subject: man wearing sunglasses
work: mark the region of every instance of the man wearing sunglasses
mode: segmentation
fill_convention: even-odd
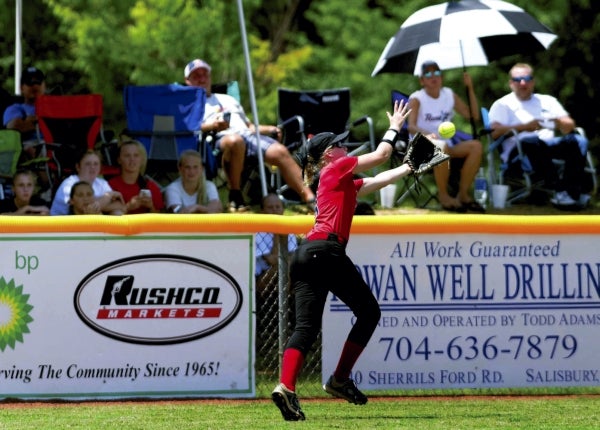
[[[3,124],[8,129],[13,129],[20,132],[24,152],[29,159],[34,158],[35,156],[37,140],[35,134],[37,119],[35,112],[35,103],[38,97],[45,93],[46,88],[44,72],[35,67],[28,67],[21,73],[20,85],[23,102],[16,103],[8,106],[3,115]]]
[[[422,88],[412,93],[409,98],[409,106],[411,110],[408,122],[408,130],[411,135],[421,132],[441,147],[452,158],[464,160],[460,169],[457,190],[451,194],[449,189],[450,173],[450,163],[441,163],[433,169],[434,176],[438,192],[438,199],[444,210],[455,212],[465,212],[469,210],[475,212],[485,212],[484,208],[472,199],[471,188],[481,163],[482,153],[482,146],[481,142],[459,131],[452,139],[442,139],[438,134],[438,127],[442,122],[451,121],[455,112],[469,121],[472,116],[475,120],[479,120],[479,110],[471,79],[468,73],[464,72],[464,82],[468,90],[469,98],[469,106],[450,88],[443,86],[442,72],[435,61],[427,61],[422,64],[420,82]]]
[[[545,188],[554,191],[554,197],[549,200],[556,206],[578,209],[585,207],[591,198],[583,188],[588,140],[575,131],[575,122],[557,99],[550,95],[535,93],[535,80],[532,66],[524,63],[516,63],[509,72],[509,86],[512,92],[495,101],[490,109],[489,115],[493,138],[496,139],[514,130],[519,134],[502,142],[502,160],[507,163],[518,155],[516,145],[518,138],[534,172],[544,181]],[[564,159],[564,171],[560,178],[551,159]],[[557,137],[556,131],[561,132]]]

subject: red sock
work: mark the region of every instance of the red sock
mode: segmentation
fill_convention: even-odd
[[[346,341],[343,348],[339,361],[333,375],[337,381],[342,382],[347,380],[350,376],[351,371],[360,355],[364,349],[364,347],[350,341]]]
[[[295,387],[297,379],[304,361],[304,356],[301,351],[294,348],[287,348],[284,352],[282,362],[282,366],[280,382],[284,384],[289,390],[295,391]]]

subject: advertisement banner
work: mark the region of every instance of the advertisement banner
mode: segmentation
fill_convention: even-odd
[[[3,262],[0,281],[0,398],[62,398],[71,399],[129,397],[253,397],[255,393],[254,356],[254,319],[252,310],[253,266],[253,234],[163,234],[124,236],[91,234],[2,234],[0,256]]]
[[[598,235],[534,235],[478,234],[453,234],[353,235],[347,251],[380,304],[382,315],[378,327],[354,368],[353,377],[361,389],[405,389],[593,386],[600,384],[600,367],[597,360],[600,353],[597,331],[600,324],[600,261],[597,254]],[[323,381],[327,379],[334,370],[347,335],[354,321],[352,313],[343,303],[330,295],[326,306],[323,323]]]

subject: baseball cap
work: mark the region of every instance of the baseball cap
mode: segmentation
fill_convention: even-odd
[[[429,60],[424,62],[423,61],[421,68],[421,75],[423,75],[428,69],[433,68],[437,70],[441,70],[439,66],[436,62]]]
[[[325,132],[319,133],[309,139],[308,144],[308,152],[314,160],[319,160],[325,150],[330,146],[334,144],[339,142],[343,142],[349,135],[349,131],[346,131],[340,134],[336,134],[331,132]]]
[[[194,70],[201,68],[207,69],[209,73],[210,71],[211,73],[211,68],[209,64],[204,61],[200,59],[194,59],[186,65],[184,72],[184,75],[186,79],[187,79]]]
[[[28,67],[24,69],[21,75],[21,84],[31,85],[34,84],[40,84],[45,81],[45,76],[42,71],[35,67]]]

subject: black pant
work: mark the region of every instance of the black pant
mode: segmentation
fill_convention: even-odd
[[[581,193],[584,180],[585,157],[581,153],[577,140],[569,134],[564,136],[557,145],[549,145],[536,137],[530,137],[521,139],[521,143],[524,154],[526,155],[535,173],[536,178],[543,179],[546,188],[557,191],[567,191],[573,199],[578,199]],[[559,176],[556,166],[553,164],[552,159],[557,159],[565,161],[563,174]],[[510,154],[511,160],[518,155],[515,147]]]
[[[356,319],[346,339],[361,346],[366,346],[376,327],[381,315],[379,305],[360,273],[345,252],[345,246],[335,241],[316,240],[314,241],[305,241],[298,246],[291,259],[290,274],[291,283],[295,297],[295,305],[296,319],[294,331],[287,344],[288,348],[295,348],[306,354],[318,336],[322,325],[322,316],[328,292],[331,292],[351,309]]]

